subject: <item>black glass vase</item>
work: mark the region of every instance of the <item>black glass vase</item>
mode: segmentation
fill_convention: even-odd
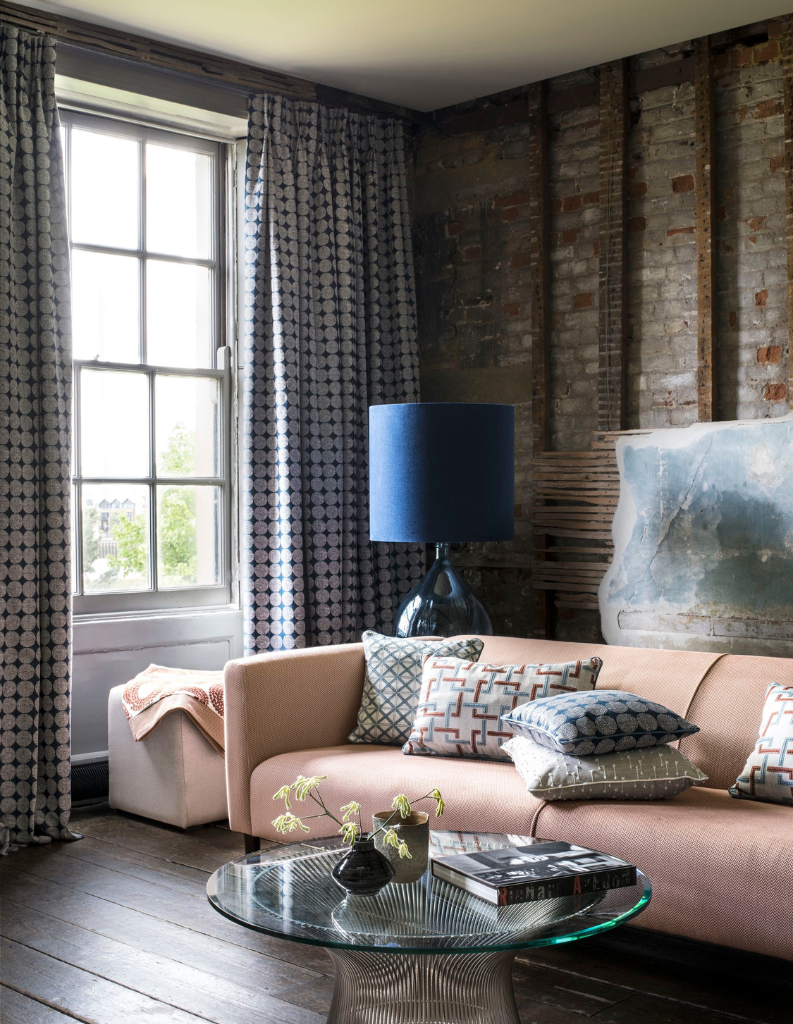
[[[350,850],[336,865],[332,871],[332,876],[337,883],[350,894],[358,896],[367,896],[374,895],[390,882],[394,875],[394,870],[388,859],[376,849],[373,838],[365,837],[356,840]]]

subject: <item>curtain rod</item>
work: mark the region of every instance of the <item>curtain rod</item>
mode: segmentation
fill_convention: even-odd
[[[408,108],[322,85],[286,74],[261,68],[241,62],[141,36],[0,0],[0,19],[25,29],[47,33],[59,42],[109,58],[132,62],[157,71],[186,76],[219,86],[227,93],[232,92],[247,96],[252,93],[268,92],[292,98],[313,101],[324,105],[345,106],[357,111],[391,116],[416,125],[431,123],[431,116]]]

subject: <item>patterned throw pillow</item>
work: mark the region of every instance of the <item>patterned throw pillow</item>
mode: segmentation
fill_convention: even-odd
[[[502,750],[502,744],[512,737],[512,730],[502,724],[502,717],[524,701],[539,701],[554,694],[593,689],[602,663],[598,658],[561,664],[530,664],[499,666],[467,662],[433,655],[424,661],[421,693],[411,734],[403,749],[403,753],[467,757],[508,761],[508,754]]]
[[[771,682],[767,690],[757,742],[734,786],[728,792],[734,797],[793,806],[793,687]]]
[[[386,636],[368,630],[362,635],[366,664],[366,676],[357,725],[349,737],[349,742],[400,745],[406,741],[410,733],[421,683],[422,662],[429,654],[476,661],[482,653],[483,641],[477,638],[452,640],[440,637],[400,638]]]
[[[515,736],[502,747],[508,753],[531,794],[546,801],[591,799],[650,800],[669,798],[692,786],[706,782],[708,777],[678,750],[666,745],[583,758],[551,750],[524,736]]]
[[[601,690],[586,694],[564,694],[546,701],[521,705],[504,718],[504,725],[519,735],[524,735],[553,750],[584,757],[670,743],[682,737],[699,731],[698,727],[658,703],[621,691]]]

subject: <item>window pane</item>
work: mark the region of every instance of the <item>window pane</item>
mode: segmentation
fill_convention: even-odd
[[[220,544],[219,540],[221,493],[220,488],[204,485],[164,486],[157,487],[157,543],[159,588],[177,588],[217,584],[220,580]]]
[[[139,145],[135,140],[74,127],[71,133],[71,241],[125,248],[138,248],[138,217]]]
[[[147,247],[149,251],[206,259],[211,258],[211,186],[212,160],[208,155],[147,143],[146,152],[146,217]]]
[[[77,538],[77,488],[72,484],[71,493],[71,514],[70,518],[71,522],[70,529],[71,553],[71,591],[73,595],[79,592],[79,586],[78,563],[77,555],[78,551]]]
[[[148,526],[149,503],[148,486],[121,483],[94,485],[84,484],[82,488],[82,516],[84,593],[94,593],[149,589],[148,553],[149,549]]]
[[[112,255],[77,249],[72,249],[72,305],[74,358],[138,363],[140,359],[139,340],[139,261],[136,257]]]
[[[206,268],[157,260],[149,260],[147,266],[147,358],[149,363],[157,363],[164,366],[205,368],[211,366],[211,286],[210,271]]]
[[[115,371],[102,371],[82,369],[80,385],[81,424],[81,471],[83,477],[147,477],[149,473],[149,439],[148,378],[142,373]]]
[[[199,476],[206,477],[217,476],[219,472],[219,383],[214,379],[157,375],[155,383],[155,411],[158,475],[174,477]]]

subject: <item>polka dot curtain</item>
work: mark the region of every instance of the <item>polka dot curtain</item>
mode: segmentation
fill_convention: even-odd
[[[71,360],[68,254],[62,158],[54,90],[55,50],[53,39],[0,23],[0,466],[0,652],[2,679],[2,749],[0,757],[0,820],[2,852],[30,844],[72,837],[68,829],[70,799],[70,452]]]
[[[419,400],[414,283],[402,127],[394,120],[270,96],[257,96],[251,100],[245,194],[243,461],[243,597],[246,615],[246,650],[252,652],[356,641],[367,628],[389,633],[399,602],[425,572],[423,546],[371,544],[368,534],[368,405]]]

